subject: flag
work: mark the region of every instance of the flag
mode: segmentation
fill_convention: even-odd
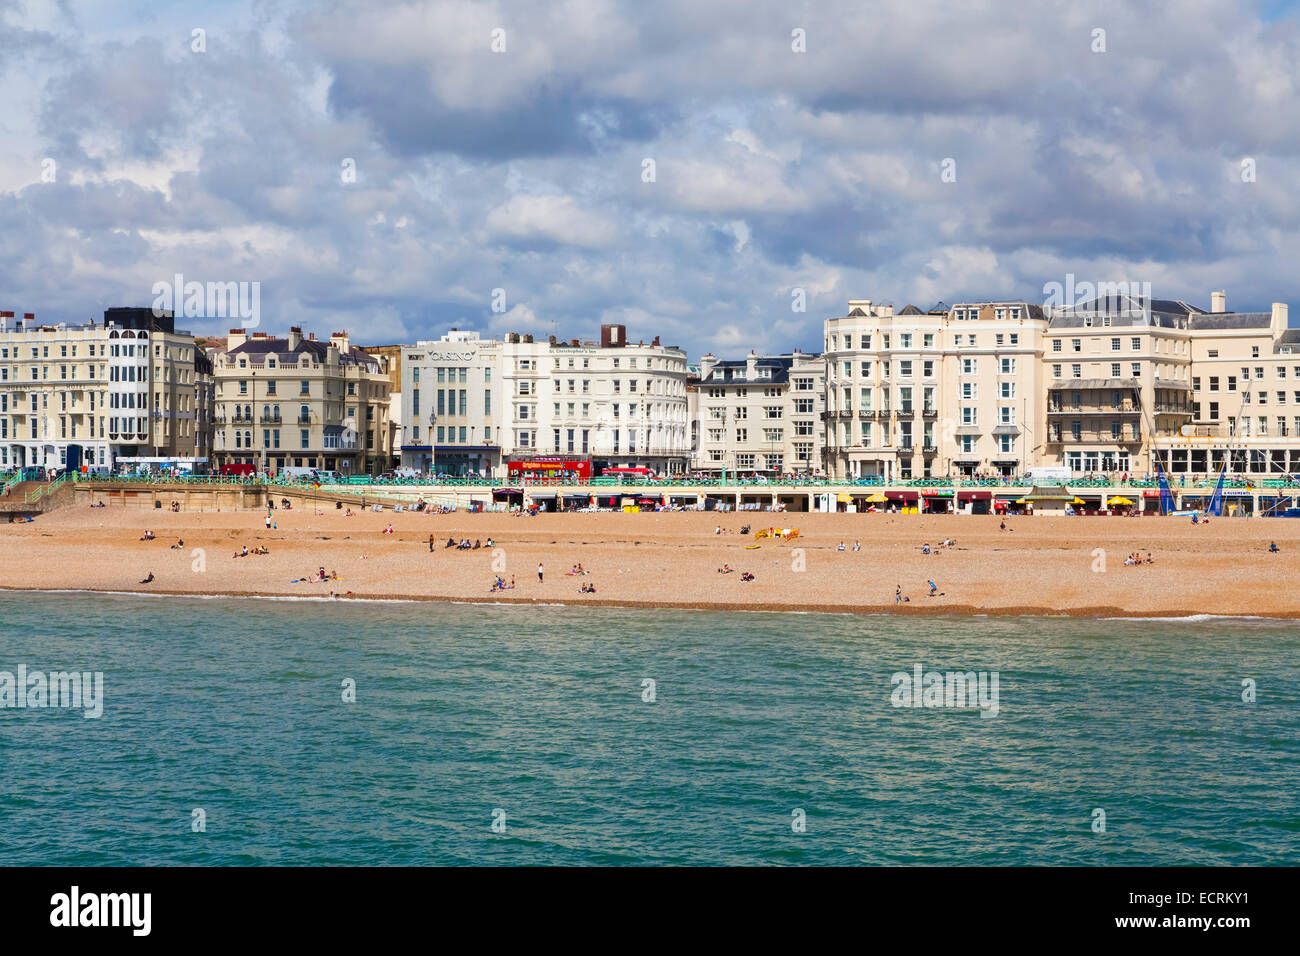
[[[1174,501],[1167,477],[1160,465],[1157,461],[1158,482],[1160,491],[1160,497],[1162,514],[1168,515],[1174,511]]]
[[[1207,510],[1208,514],[1218,517],[1222,514],[1224,480],[1226,475],[1226,463],[1220,473],[1217,483]]]

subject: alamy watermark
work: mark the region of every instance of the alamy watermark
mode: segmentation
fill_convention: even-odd
[[[243,328],[254,328],[260,326],[260,281],[194,282],[186,282],[182,274],[174,274],[172,281],[160,281],[153,284],[152,293],[155,297],[152,306],[155,317],[169,312],[178,317],[215,319],[238,318]]]
[[[1129,280],[1111,281],[1087,281],[1077,282],[1074,273],[1067,273],[1063,283],[1053,281],[1044,284],[1042,292],[1044,297],[1043,307],[1050,312],[1076,310],[1105,313],[1140,314],[1149,322],[1151,310],[1152,291],[1150,281],[1138,282]]]
[[[925,671],[923,665],[918,662],[911,673],[904,671],[895,672],[891,678],[892,685],[891,704],[896,707],[931,708],[979,709],[981,718],[993,718],[999,714],[999,672],[951,672]]]
[[[103,672],[33,671],[29,672],[25,664],[20,664],[16,672],[0,671],[0,708],[40,709],[51,708],[83,709],[86,720],[100,718],[103,712]]]

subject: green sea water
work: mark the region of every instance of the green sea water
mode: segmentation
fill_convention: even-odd
[[[1202,619],[1158,621],[776,614],[368,602],[165,598],[0,592],[0,670],[103,672],[102,716],[89,720],[74,708],[0,708],[0,842],[10,865],[617,864],[1294,864],[1300,855],[1300,625],[1284,622]],[[998,673],[997,716],[955,707],[898,707],[893,676],[919,666],[925,671]]]

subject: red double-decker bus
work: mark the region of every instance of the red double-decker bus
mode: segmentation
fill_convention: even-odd
[[[592,477],[591,457],[587,456],[533,456],[535,457],[511,459],[507,463],[507,474],[511,480],[535,480],[544,479],[567,480],[584,480]]]

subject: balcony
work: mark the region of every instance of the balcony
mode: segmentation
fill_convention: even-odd
[[[1114,437],[1110,431],[1101,432],[1097,431],[1080,431],[1077,436],[1073,433],[1052,434],[1048,440],[1048,444],[1069,444],[1080,443],[1126,445],[1134,445],[1141,444],[1142,440],[1140,437],[1134,437],[1130,434],[1123,434],[1119,437]]]
[[[933,456],[937,455],[937,445],[927,443],[922,446],[922,454],[925,456]]]
[[[922,417],[926,420],[936,420],[938,417],[938,410],[934,407],[927,407],[922,409]]]
[[[297,418],[297,424],[311,424],[311,415],[302,415],[300,414]]]
[[[280,424],[282,421],[281,416],[272,414],[272,415],[263,414],[260,418],[260,422],[264,424]]]

